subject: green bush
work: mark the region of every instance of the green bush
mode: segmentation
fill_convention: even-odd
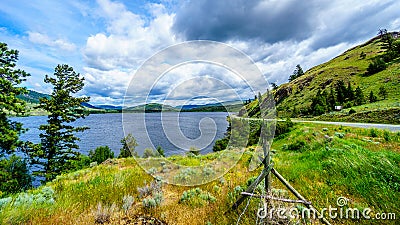
[[[159,155],[159,156],[164,157],[165,157],[165,153],[164,149],[160,146],[159,145],[156,149],[156,150]]]
[[[142,203],[143,207],[148,208],[154,208],[162,204],[163,199],[162,184],[160,181],[154,181],[149,184],[151,185],[145,185],[144,187],[140,187],[137,189],[139,194],[139,198],[143,198]]]
[[[144,158],[157,157],[158,155],[153,149],[149,148],[145,148],[144,153],[143,151],[143,155],[142,157]]]
[[[366,75],[372,75],[381,71],[385,70],[387,66],[385,62],[382,58],[376,58],[370,63],[367,69]]]
[[[386,130],[384,130],[384,133],[383,133],[385,141],[389,142],[391,139],[390,135],[390,131]]]
[[[230,140],[226,137],[223,138],[216,141],[213,147],[213,151],[216,152],[224,150],[227,148],[229,141]]]
[[[132,134],[129,134],[121,140],[121,144],[124,146],[120,149],[120,153],[118,157],[119,158],[125,158],[133,156],[138,157],[137,153],[135,150],[135,149],[138,145],[137,141],[136,140],[133,136]]]
[[[32,179],[26,161],[16,155],[12,155],[9,159],[4,159],[0,160],[0,196],[16,193],[29,189],[31,187]]]
[[[370,130],[370,137],[378,137],[378,130],[373,128],[371,129]]]
[[[91,161],[92,162],[96,162],[99,164],[100,164],[106,160],[110,158],[114,158],[114,152],[107,146],[99,146],[101,147],[97,147],[94,151],[92,149],[89,153],[89,157]]]
[[[276,124],[275,137],[279,138],[279,136],[283,135],[290,132],[294,126],[294,123],[289,119],[291,118],[288,118],[284,121],[278,121]]]
[[[334,135],[339,138],[344,138],[345,134],[340,132],[335,132],[335,134]]]
[[[305,150],[306,146],[306,142],[302,140],[297,140],[296,142],[289,144],[287,148],[289,149],[287,150],[297,151],[301,152],[301,151]]]
[[[90,157],[86,155],[82,154],[81,153],[78,157],[78,160],[70,160],[71,169],[70,167],[69,171],[73,172],[72,171],[82,170],[81,169],[87,168],[89,167],[91,162],[92,162]]]
[[[183,203],[192,206],[202,206],[206,204],[215,202],[216,200],[216,198],[210,193],[206,191],[204,191],[199,188],[195,188],[187,191],[184,191],[180,199],[179,203]]]
[[[349,114],[353,114],[357,112],[353,109],[350,109],[349,112]]]

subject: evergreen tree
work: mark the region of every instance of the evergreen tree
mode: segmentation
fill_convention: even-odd
[[[345,102],[347,94],[347,88],[345,86],[344,82],[341,80],[339,80],[336,85],[336,91],[337,97],[336,99],[338,103],[343,104]]]
[[[271,85],[273,90],[275,90],[279,87],[278,86],[276,83],[272,82]]]
[[[388,98],[387,97],[387,92],[384,86],[381,86],[379,89],[379,93],[378,94],[384,99]]]
[[[165,157],[165,153],[163,148],[160,146],[159,145],[156,149],[156,150],[159,155],[160,156]]]
[[[19,140],[19,136],[24,130],[21,123],[9,120],[8,115],[11,113],[19,115],[23,114],[25,111],[25,102],[16,97],[27,92],[25,88],[20,87],[20,84],[30,75],[23,70],[15,68],[19,53],[17,50],[9,50],[6,43],[0,43],[0,158],[5,153],[12,153],[16,148],[21,146],[22,142]]]
[[[22,126],[22,123],[11,121],[8,117],[9,114],[22,115],[25,111],[25,102],[16,97],[19,95],[27,93],[26,88],[20,87],[23,81],[30,75],[23,70],[15,68],[19,53],[17,50],[9,50],[6,43],[0,43],[0,197],[13,193],[16,193],[28,189],[31,185],[32,178],[30,175],[26,161],[20,157],[13,155],[5,158],[5,154],[10,154],[18,148],[23,147],[24,142],[19,140],[19,135],[25,131]]]
[[[355,91],[355,104],[358,105],[362,105],[364,102],[364,96],[362,90],[361,91],[360,87],[357,87]]]
[[[312,100],[311,109],[311,113],[314,115],[321,115],[328,111],[327,102],[327,95],[326,91],[325,91],[321,93],[321,90],[318,90],[317,94]]]
[[[348,101],[353,101],[355,97],[354,92],[352,88],[351,83],[349,82],[347,87],[346,96],[346,97]]]
[[[133,156],[138,157],[138,155],[135,149],[138,145],[138,144],[136,140],[133,136],[132,134],[129,134],[121,140],[121,144],[124,146],[120,149],[120,153],[118,157],[119,158],[125,158]]]
[[[335,94],[335,92],[332,86],[331,89],[327,99],[327,103],[329,107],[329,110],[334,110],[336,103]]]
[[[372,103],[377,101],[377,97],[374,95],[373,91],[371,91],[369,96],[369,100],[371,104]]]
[[[32,145],[28,152],[32,163],[40,166],[41,170],[33,172],[45,177],[45,181],[51,180],[68,168],[73,161],[79,159],[79,152],[74,150],[80,147],[75,143],[80,140],[75,134],[77,132],[83,132],[88,127],[75,127],[70,124],[80,118],[84,118],[87,115],[81,106],[82,103],[90,101],[88,97],[73,97],[72,95],[80,91],[84,85],[84,78],[81,78],[79,73],[76,73],[73,68],[67,65],[58,65],[55,69],[54,77],[45,76],[44,82],[53,85],[53,90],[49,99],[45,98],[41,98],[38,108],[43,109],[49,113],[48,117],[47,124],[39,126],[39,129],[44,132],[39,135],[41,139],[41,143],[37,145]]]
[[[13,193],[17,193],[28,189],[31,187],[32,179],[31,175],[29,174],[29,170],[26,161],[15,155],[11,155],[8,159],[4,159],[0,160],[0,197],[2,197],[2,193],[6,195]]]
[[[297,117],[299,114],[299,110],[295,107],[297,106],[293,106],[292,115],[290,116],[294,118]]]
[[[99,146],[93,151],[94,150],[90,150],[89,155],[91,162],[97,162],[97,164],[100,164],[108,159],[110,159],[114,158],[114,152],[107,146]]]
[[[300,64],[298,64],[293,72],[293,73],[291,76],[290,74],[289,81],[292,81],[304,75],[303,69],[301,68]]]

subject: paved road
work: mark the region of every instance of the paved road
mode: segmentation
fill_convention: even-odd
[[[400,125],[384,124],[364,123],[357,123],[343,122],[339,122],[319,121],[314,121],[294,120],[293,118],[292,122],[301,123],[310,123],[325,124],[338,125],[354,127],[365,128],[370,128],[385,129],[389,130],[393,132],[400,132]],[[260,120],[257,118],[247,118],[245,119],[252,120]],[[233,115],[231,116],[238,118],[237,116]],[[277,120],[280,121],[285,121],[283,120]]]

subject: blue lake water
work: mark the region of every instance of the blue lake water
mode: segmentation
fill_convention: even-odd
[[[169,112],[167,113],[151,113],[97,114],[90,115],[84,119],[80,119],[73,124],[75,126],[88,126],[90,129],[76,135],[82,140],[78,143],[80,147],[79,151],[85,154],[99,146],[108,146],[114,151],[117,156],[122,145],[120,141],[127,133],[132,133],[138,143],[136,150],[141,154],[145,148],[149,147],[154,149],[160,145],[165,151],[166,155],[183,154],[191,147],[195,147],[201,150],[202,154],[213,151],[211,150],[216,140],[223,137],[228,125],[226,117],[229,113],[221,112]],[[35,143],[40,142],[39,136],[40,132],[39,127],[42,124],[46,124],[47,116],[33,116],[27,117],[11,118],[14,120],[23,123],[23,127],[30,129],[20,136],[22,140],[28,140]]]

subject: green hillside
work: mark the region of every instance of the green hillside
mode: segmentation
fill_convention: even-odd
[[[50,96],[46,94],[41,93],[31,90],[27,90],[29,91],[25,94],[24,94],[17,96],[19,98],[27,102],[28,103],[33,103],[38,104],[40,98],[50,98]]]
[[[168,105],[164,105],[156,103],[150,103],[148,104],[140,105],[132,107],[125,108],[123,111],[126,112],[159,112],[163,111],[163,112],[167,111],[171,111],[171,112],[175,111],[179,111],[177,109],[173,107]]]
[[[346,51],[342,54],[329,61],[314,67],[305,72],[303,75],[292,81],[281,85],[273,91],[277,106],[278,117],[313,117],[313,119],[368,122],[399,123],[400,119],[400,54],[398,33],[391,33],[396,47],[396,53],[392,55],[389,54],[384,40],[378,36],[361,45],[357,46]],[[325,91],[327,96],[333,88],[335,92],[334,96],[336,97],[337,93],[336,89],[339,82],[342,82],[346,88],[350,83],[354,94],[356,87],[360,88],[364,97],[361,104],[356,104],[354,100],[343,103],[338,103],[336,99],[335,105],[339,105],[345,108],[339,112],[335,112],[332,108],[323,112],[324,116],[319,114],[315,115],[312,105],[313,101]],[[368,68],[373,61],[382,60],[386,67],[383,71],[372,74],[368,74]],[[258,101],[256,100],[246,106],[247,113],[251,116],[259,116]],[[376,98],[376,101],[370,102],[369,97],[371,90]],[[387,96],[383,96],[379,94],[382,88],[387,91]]]

